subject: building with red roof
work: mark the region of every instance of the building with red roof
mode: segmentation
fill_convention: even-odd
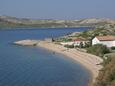
[[[75,38],[77,39],[73,39],[74,43],[74,46],[80,46],[81,42],[82,43],[84,47],[85,45],[88,41],[85,40],[80,38]]]
[[[81,44],[81,42],[84,47],[86,43],[90,41],[83,40],[85,39],[77,38],[73,38],[75,39],[71,39],[73,40],[69,42],[62,42],[59,44],[64,45],[74,45],[76,48],[78,45],[78,48]]]
[[[102,44],[108,46],[106,47],[111,47],[115,46],[115,36],[108,35],[106,36],[96,36],[92,41],[92,45],[98,44]]]

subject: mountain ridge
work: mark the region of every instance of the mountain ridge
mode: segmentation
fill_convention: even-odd
[[[26,27],[24,26],[29,27],[48,27],[52,28],[61,27],[74,27],[87,26],[91,26],[93,27],[102,25],[111,23],[114,24],[115,24],[115,20],[102,18],[98,19],[100,18],[92,18],[77,20],[61,20],[47,19],[42,19],[44,20],[40,19],[39,20],[24,18],[20,18],[8,16],[0,16],[0,27],[24,27],[22,26]]]

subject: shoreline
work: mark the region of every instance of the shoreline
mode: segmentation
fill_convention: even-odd
[[[33,46],[35,43],[36,45],[34,46],[39,47],[44,48],[57,53],[62,54],[76,61],[77,62],[78,62],[87,69],[88,69],[91,74],[91,79],[93,80],[89,81],[89,86],[93,86],[92,85],[95,81],[97,76],[98,76],[99,71],[102,67],[103,66],[99,65],[103,60],[99,57],[94,55],[79,51],[75,49],[69,49],[57,44],[50,42],[42,41],[38,40],[40,41],[34,40],[24,40],[20,41],[14,42],[15,44],[20,45]]]
[[[40,41],[37,45],[39,47],[45,48],[54,52],[62,54],[78,62],[83,66],[90,71],[92,80],[88,83],[92,83],[90,84],[91,86],[93,82],[94,83],[97,76],[98,76],[99,70],[103,67],[101,65],[97,65],[99,64],[103,61],[102,60],[100,57],[90,54],[79,51],[75,49],[68,49],[64,47],[63,46],[48,42],[44,41]]]
[[[33,30],[42,29],[62,29],[63,28],[68,29],[72,28],[73,29],[86,28],[92,29],[92,26],[79,26],[75,27],[27,27],[25,28],[27,29],[23,29],[26,27],[1,27],[0,30],[1,31],[8,30],[32,30],[35,29]],[[6,29],[3,29],[4,28]],[[11,28],[12,28],[13,29],[11,29]],[[15,28],[17,29],[14,29]],[[34,29],[31,29],[32,28]]]

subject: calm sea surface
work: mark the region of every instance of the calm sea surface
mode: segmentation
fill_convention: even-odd
[[[1,30],[0,33],[0,86],[87,86],[88,83],[90,78],[90,74],[89,71],[82,66],[78,63],[77,63],[73,60],[65,57],[65,56],[58,54],[54,54],[50,51],[40,48],[32,47],[28,47],[12,45],[12,42],[19,40],[28,39],[42,39],[50,37],[57,37],[62,36],[69,33],[77,31],[83,31],[89,29],[87,28],[79,28],[75,29],[75,28],[66,29],[64,28],[60,29],[56,28],[58,29],[34,29],[26,30],[28,29],[20,30]]]

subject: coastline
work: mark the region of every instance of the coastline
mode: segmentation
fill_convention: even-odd
[[[44,48],[57,53],[62,54],[76,61],[77,62],[78,62],[87,69],[88,69],[91,74],[91,77],[92,79],[89,83],[90,86],[92,86],[92,85],[95,81],[97,76],[98,76],[99,71],[102,67],[103,66],[99,65],[103,60],[99,57],[94,55],[79,51],[75,49],[69,49],[57,44],[50,42],[43,41],[31,40],[21,40],[23,41],[18,41],[13,43],[20,45],[22,45],[26,46],[24,45],[30,46],[36,44],[35,46],[39,47]]]
[[[80,63],[90,71],[92,76],[92,82],[91,80],[90,85],[95,82],[96,78],[98,76],[99,70],[103,67],[101,65],[97,65],[99,64],[103,61],[102,60],[100,57],[93,55],[87,53],[81,52],[75,49],[68,49],[64,47],[63,46],[48,42],[44,41],[40,41],[37,45],[39,47],[45,48],[54,52],[62,54]]]
[[[73,29],[86,28],[91,28],[92,30],[92,27],[90,26],[82,26],[70,27],[33,27],[29,26],[31,27],[28,27],[24,26],[26,27],[21,26],[19,27],[0,27],[0,31],[7,30],[32,30],[35,29],[33,30],[38,29],[60,29],[64,28],[68,29],[73,28]],[[32,28],[33,28],[34,29],[32,29]]]

